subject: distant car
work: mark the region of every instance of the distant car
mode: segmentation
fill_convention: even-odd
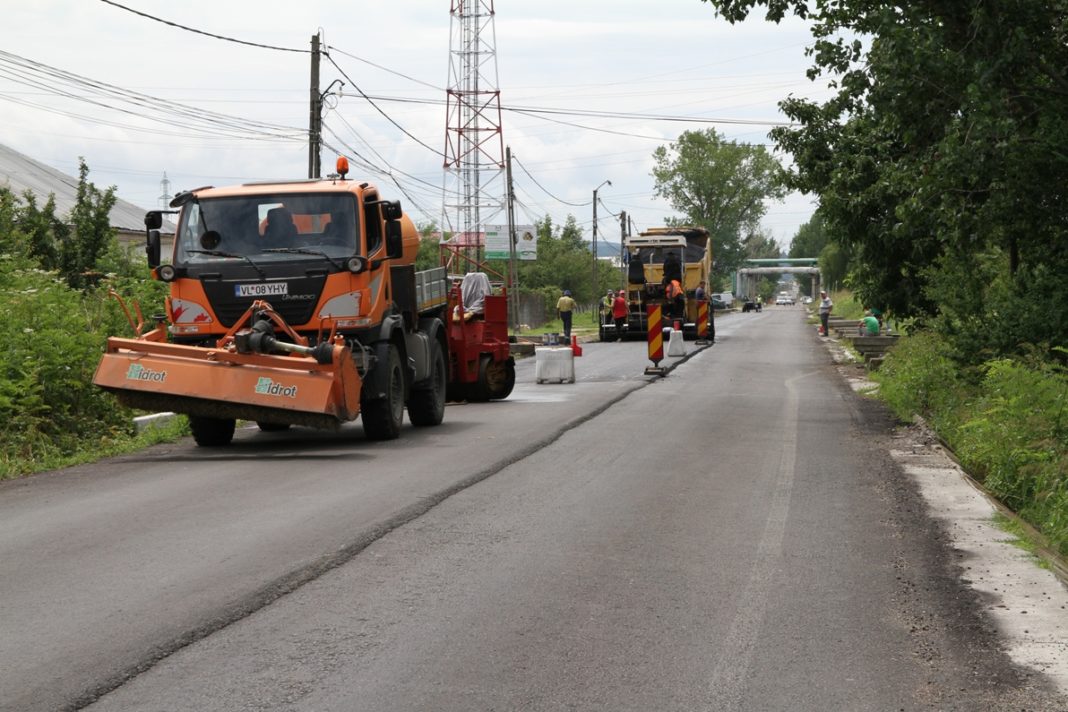
[[[813,298],[809,296],[805,296],[802,300],[802,304],[807,305],[812,303],[813,302]]]
[[[728,308],[728,305],[724,301],[713,296],[710,301],[713,310],[724,310]]]
[[[776,305],[793,305],[794,301],[792,297],[781,295],[776,298]]]

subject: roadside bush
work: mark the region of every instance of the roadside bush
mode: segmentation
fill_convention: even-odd
[[[954,359],[954,341],[927,331],[903,338],[873,377],[880,383],[879,396],[901,420],[909,421],[916,413],[924,417],[952,449],[966,469],[1007,506],[1042,532],[1060,553],[1068,555],[1068,368],[1039,358],[1046,355],[1039,348],[1030,359],[995,359],[976,369],[968,369]]]
[[[940,306],[930,325],[942,334],[953,348],[954,359],[963,364],[973,366],[1001,357],[1027,357],[1037,346],[1045,351],[1044,358],[1050,358],[1058,347],[1068,347],[1068,292],[1063,287],[1063,274],[1054,266],[1047,264],[1021,266],[1014,276],[1005,269],[1006,256],[993,252],[942,260],[928,270],[927,295]]]
[[[914,335],[901,337],[896,347],[889,353],[880,369],[874,373],[874,379],[880,384],[879,395],[902,421],[910,421],[916,413],[929,420],[940,431],[949,430],[956,426],[962,416],[961,410],[972,388],[961,374],[960,366],[951,359],[951,346],[933,332],[919,332]]]
[[[1008,506],[1042,531],[1062,553],[1068,553],[1068,373],[1062,366],[1051,364],[1025,365],[1012,360],[1002,359],[986,363],[979,396],[968,417],[952,435],[949,442],[967,469],[983,482],[984,486]]]
[[[77,202],[68,217],[56,216],[54,197],[40,207],[30,193],[19,198],[0,186],[0,344],[0,423],[0,478],[86,461],[168,437],[181,431],[182,423],[134,437],[133,413],[90,382],[109,335],[133,335],[125,315],[107,292],[112,286],[122,295],[141,304],[145,317],[162,310],[165,284],[145,279],[148,270],[141,255],[121,249],[109,224],[109,211],[114,202],[113,188],[100,192],[87,179],[88,169],[82,161]]]
[[[0,420],[6,424],[0,432],[0,445],[5,457],[33,460],[47,452],[69,452],[81,440],[97,440],[129,432],[132,427],[128,412],[116,407],[113,398],[91,385],[91,378],[102,351],[103,335],[87,327],[87,316],[97,309],[93,298],[71,289],[57,273],[24,268],[0,271],[0,342],[6,346],[0,353]]]
[[[87,291],[72,289],[58,273],[34,268],[28,259],[10,253],[0,256],[0,344],[0,403],[0,477],[20,474],[70,459],[74,454],[87,449],[110,450],[116,442],[133,436],[132,411],[118,405],[113,396],[94,386],[91,381],[108,335],[132,335],[132,331],[116,301],[107,294],[112,285],[123,295],[141,303],[146,316],[162,309],[165,284],[128,275],[107,277],[98,287]]]

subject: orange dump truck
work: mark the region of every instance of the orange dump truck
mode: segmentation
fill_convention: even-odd
[[[170,284],[165,315],[157,315],[155,328],[142,334],[142,324],[134,324],[134,338],[111,337],[93,380],[131,407],[188,414],[195,441],[204,447],[229,444],[238,419],[256,421],[262,430],[279,430],[294,425],[333,429],[360,416],[367,437],[386,440],[399,436],[406,407],[412,425],[429,426],[442,422],[446,399],[485,400],[507,398],[515,382],[514,361],[509,351],[506,294],[479,294],[476,314],[465,308],[460,288],[450,289],[445,267],[416,272],[414,265],[420,236],[398,202],[381,199],[373,184],[346,179],[347,162],[339,158],[338,175],[323,179],[202,188],[181,193],[170,203],[178,217],[171,262],[160,264],[161,210],[146,214],[147,250],[153,277]]]

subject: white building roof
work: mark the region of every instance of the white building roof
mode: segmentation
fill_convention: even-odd
[[[55,195],[57,217],[66,218],[76,203],[78,183],[78,178],[67,175],[3,145],[0,145],[0,186],[8,187],[19,199],[27,189],[34,194],[40,207],[48,200],[50,193]],[[122,231],[133,232],[144,232],[145,209],[121,199],[117,199],[110,212],[111,227]]]

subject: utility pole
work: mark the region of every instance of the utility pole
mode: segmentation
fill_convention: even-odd
[[[319,178],[321,171],[320,159],[321,131],[321,104],[322,98],[319,91],[320,45],[320,38],[318,34],[312,36],[311,43],[310,111],[309,132],[309,153],[308,178]]]
[[[593,190],[593,197],[592,201],[593,207],[593,233],[592,256],[593,256],[592,275],[593,282],[592,287],[593,295],[594,299],[599,299],[599,285],[597,279],[597,271],[598,249],[597,243],[598,239],[598,221],[597,214],[598,192],[600,188],[606,185],[611,186],[611,181],[606,179]]]
[[[598,234],[597,199],[597,193],[600,186],[593,191],[593,226],[592,233],[593,237],[592,248],[592,294],[594,299],[600,299],[597,277],[597,266],[598,250],[597,246]]]
[[[626,211],[621,211],[620,216],[620,228],[621,232],[620,255],[621,279],[621,289],[625,290],[627,285],[628,277],[628,266],[624,259],[625,253],[625,241],[627,234],[627,215]]]
[[[519,327],[518,280],[516,247],[517,241],[514,206],[514,189],[512,175],[512,162],[510,145],[506,149],[506,188],[509,246],[509,270],[508,301],[513,334],[519,334]]]

